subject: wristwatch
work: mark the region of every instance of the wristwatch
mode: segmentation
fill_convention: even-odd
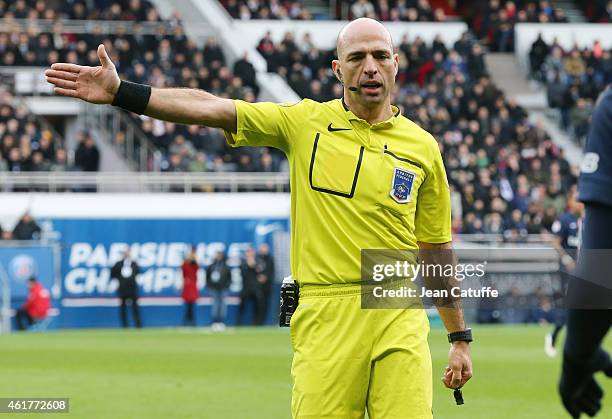
[[[453,332],[448,334],[448,339],[449,343],[457,342],[459,341],[468,342],[468,343],[473,341],[471,328],[461,331]]]

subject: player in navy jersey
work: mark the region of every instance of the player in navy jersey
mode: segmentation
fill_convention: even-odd
[[[612,363],[609,354],[600,346],[612,323],[612,243],[612,90],[609,89],[601,95],[594,112],[579,181],[579,198],[585,205],[585,219],[582,238],[582,242],[576,274],[570,281],[568,291],[568,305],[567,336],[564,348],[562,373],[559,385],[559,390],[564,406],[573,418],[579,418],[583,412],[592,417],[600,410],[603,391],[595,379],[595,374],[602,370],[608,377],[612,377]]]
[[[584,206],[579,200],[574,187],[568,194],[566,211],[554,222],[551,229],[555,236],[553,244],[559,254],[561,263],[560,272],[561,290],[562,294],[566,292],[569,275],[573,274],[575,269],[578,252],[581,242],[582,227]],[[550,357],[556,356],[557,352],[555,347],[559,334],[566,322],[566,310],[556,310],[554,330],[545,336],[545,352]]]

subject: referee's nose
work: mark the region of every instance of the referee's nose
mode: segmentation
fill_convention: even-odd
[[[378,73],[378,69],[376,61],[372,54],[367,54],[365,59],[363,71],[370,79]]]

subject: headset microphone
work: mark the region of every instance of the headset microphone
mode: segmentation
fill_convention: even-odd
[[[344,85],[344,81],[343,80],[342,75],[339,69],[338,69],[336,73],[338,79],[342,85]],[[347,86],[348,89],[353,92],[357,92],[358,91],[358,87],[354,86]]]

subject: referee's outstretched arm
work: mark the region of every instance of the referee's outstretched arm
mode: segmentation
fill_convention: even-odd
[[[46,80],[55,86],[54,92],[59,95],[77,98],[96,104],[111,104],[158,119],[176,123],[204,125],[219,128],[235,133],[237,128],[235,105],[232,100],[220,98],[202,90],[181,88],[172,88],[162,89],[121,81],[116,70],[103,45],[99,45],[97,51],[101,66],[91,67],[68,63],[55,63],[45,72]]]

